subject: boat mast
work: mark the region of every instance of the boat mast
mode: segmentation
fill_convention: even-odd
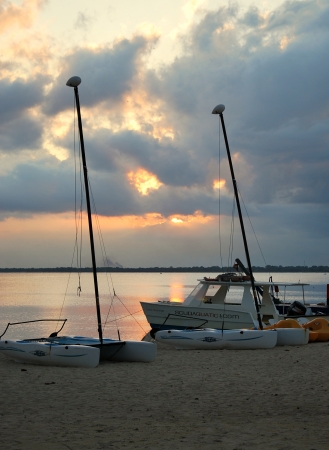
[[[242,213],[239,198],[236,180],[232,163],[226,131],[223,115],[223,111],[225,110],[225,106],[220,104],[213,109],[212,114],[216,114],[219,115],[223,131],[226,148],[230,169],[234,191],[235,198],[237,206],[240,224],[243,240],[246,257],[251,281],[253,296],[259,324],[260,329],[262,330],[263,326],[260,315],[260,310],[258,302],[252,269],[247,241],[245,231]]]
[[[97,272],[95,252],[91,211],[87,167],[85,153],[83,133],[78,90],[78,86],[81,82],[80,77],[74,76],[69,79],[66,84],[67,86],[74,87],[74,90],[76,105],[78,120],[78,124],[80,140],[83,167],[85,190],[86,196],[86,200],[88,219],[90,242],[91,253],[95,295],[97,316],[98,328],[99,339],[102,345],[103,343],[103,338],[99,297],[98,285]]]

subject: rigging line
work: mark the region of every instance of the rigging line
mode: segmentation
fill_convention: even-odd
[[[102,255],[103,261],[103,265],[108,268],[108,259],[105,245],[101,229],[98,215],[91,185],[89,178],[88,180],[90,195],[94,212],[95,221]],[[106,318],[103,326],[104,330],[111,310],[112,308],[115,319],[116,317],[114,305],[114,298],[116,295],[113,280],[111,274],[110,275],[111,282],[113,293],[113,297],[111,292],[108,274],[109,273],[105,271],[108,288],[110,295],[111,300]],[[118,329],[118,323],[117,325],[117,331]]]
[[[136,314],[143,311],[142,310],[142,309],[139,310],[133,313],[130,313],[128,310],[129,314],[126,315],[110,321],[107,323],[109,324],[114,321],[118,321],[128,317],[132,317],[140,327],[142,330],[142,331],[146,333],[147,332],[143,327],[137,320],[134,316],[134,314]],[[122,302],[123,306],[125,305]],[[119,298],[118,299],[121,301]]]
[[[76,251],[78,252],[77,239],[77,226],[76,209],[77,211],[76,205],[77,201],[76,186],[76,172],[77,174],[76,165],[76,130],[75,126],[76,122],[75,117],[75,113],[76,109],[75,104],[75,98],[74,96],[73,109],[73,118],[74,116],[73,125],[73,129],[74,133],[73,134],[74,137],[73,142],[74,157],[75,179],[75,185],[74,183],[75,189],[75,215],[76,235],[75,240],[72,257],[70,269],[71,269],[71,271],[68,278],[66,287],[59,315],[59,318],[61,318],[65,301],[66,301],[67,294],[71,276],[72,274],[72,269]],[[58,323],[57,321],[57,325],[58,327]]]
[[[118,318],[116,318],[116,320],[120,320],[125,317],[131,316],[135,321],[141,328],[144,332],[145,331],[141,324],[139,322],[133,315],[143,310],[140,310],[134,313],[131,313],[123,301],[116,295],[116,297],[129,314],[126,316]],[[110,320],[109,324],[111,322]]]
[[[102,233],[99,218],[99,216],[97,212],[96,205],[93,194],[91,185],[89,180],[88,180],[91,197],[94,213],[96,225],[97,230],[100,244],[103,261],[103,265],[108,268],[109,268],[109,264],[108,263],[109,259],[107,255],[106,249]],[[113,280],[111,274],[110,275],[111,283],[113,292],[113,296],[116,296]],[[108,282],[108,286],[110,293],[111,293],[109,284]],[[107,272],[104,273],[106,273],[107,281],[108,279]]]
[[[220,184],[221,186],[220,179],[220,138],[221,126],[219,121],[219,131],[218,150],[218,190],[219,194],[218,199],[218,225],[219,241],[220,259],[221,263],[221,267],[223,267],[222,253],[221,236],[221,214],[220,216],[221,208],[221,195]]]
[[[136,322],[141,328],[145,332],[146,332],[139,322],[129,310],[125,304],[117,295],[114,288],[114,284],[111,272],[106,272],[106,277],[108,285],[108,288],[110,292],[111,301],[107,315],[103,326],[105,327],[108,322],[108,318],[112,307],[113,308],[113,312],[115,319],[109,322],[115,321],[118,329],[117,318],[115,313],[114,304],[114,298],[115,296],[129,314]],[[90,181],[88,180],[89,185],[90,189],[90,194],[92,202],[98,234],[103,258],[103,265],[109,268],[108,263],[108,258],[104,241],[101,229],[98,215]],[[112,287],[113,291],[113,297],[112,297],[110,289],[109,281],[108,277],[110,277]]]
[[[241,198],[244,208],[245,211],[249,221],[251,227],[255,237],[259,250],[262,256],[265,267],[267,266],[267,261],[266,263],[265,258],[260,245],[255,231],[253,226],[249,215],[244,201],[242,196],[240,192],[239,193],[239,194]],[[270,271],[269,274],[270,275],[271,275]]]
[[[109,291],[111,300],[107,315],[105,320],[103,324],[103,329],[105,329],[106,324],[111,322],[115,322],[117,329],[119,328],[118,323],[118,318],[116,317],[114,305],[114,297],[116,297],[129,314],[128,316],[132,317],[144,332],[146,332],[139,322],[129,310],[122,300],[118,297],[116,293],[114,288],[114,284],[111,272],[105,272]],[[108,258],[104,241],[100,225],[99,216],[97,212],[96,204],[94,198],[90,180],[88,179],[90,194],[91,199],[94,212],[95,221],[98,235],[103,259],[103,263],[105,267],[109,268],[108,263]],[[114,316],[114,318],[112,321],[108,322],[108,318],[112,308]],[[110,277],[113,293],[112,297],[110,286],[109,279]]]
[[[82,262],[82,258],[83,236],[83,212],[84,194],[84,190],[83,171],[83,167],[81,151],[81,147],[80,136],[79,139],[79,158],[80,168],[79,172],[80,176],[80,209],[79,213],[80,219],[80,246],[79,259],[77,263],[80,269],[79,276],[79,286],[80,284],[81,274]]]
[[[80,295],[81,289],[81,269],[81,253],[82,249],[81,240],[81,231],[80,232],[80,247],[78,243],[79,229],[80,226],[80,230],[82,226],[82,199],[81,168],[81,155],[80,138],[79,141],[79,148],[77,153],[76,146],[76,100],[74,95],[74,118],[73,122],[74,138],[74,158],[75,180],[74,188],[75,198],[75,245],[77,262],[78,275],[79,285],[77,289],[78,296]],[[78,214],[77,201],[77,158],[79,158],[80,170],[79,169],[80,179],[80,209]]]
[[[231,267],[232,265],[233,245],[234,231],[234,227],[235,209],[235,200],[233,197],[232,214],[231,224],[230,239],[228,257],[228,267]]]

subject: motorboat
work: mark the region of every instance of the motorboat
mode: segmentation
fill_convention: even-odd
[[[197,285],[181,304],[176,301],[164,300],[153,302],[141,302],[143,311],[151,328],[152,335],[160,330],[175,329],[180,330],[192,328],[237,329],[258,327],[257,312],[253,298],[251,281],[247,277],[237,274],[222,274],[214,278],[207,278],[199,279]],[[271,293],[273,282],[262,282],[254,281],[255,288],[262,292],[257,299],[261,319],[263,326],[270,325],[284,318],[279,314]],[[305,284],[299,283],[276,282],[276,285],[283,288],[294,287],[302,288]]]

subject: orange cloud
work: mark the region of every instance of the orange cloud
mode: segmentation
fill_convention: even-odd
[[[0,0],[0,29],[2,33],[7,29],[15,25],[22,28],[27,28],[31,26],[39,9],[45,2],[45,0],[24,0],[20,6],[13,4],[3,0]]]
[[[195,214],[189,215],[173,215],[168,218],[169,222],[175,225],[188,225],[200,223],[206,223],[212,220],[212,216],[205,216],[201,211],[197,211],[193,213]]]
[[[150,190],[156,190],[160,188],[163,184],[158,180],[156,176],[142,168],[139,168],[136,172],[130,171],[127,175],[127,177],[131,185],[132,185],[143,195],[148,195]]]
[[[225,187],[226,185],[226,180],[222,179],[223,180],[214,180],[213,184],[213,188],[216,189],[221,189]]]

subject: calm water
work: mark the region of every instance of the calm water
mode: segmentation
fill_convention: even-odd
[[[81,275],[81,295],[77,295],[79,284],[77,274],[55,273],[32,273],[6,274],[1,273],[0,278],[0,335],[8,323],[38,319],[56,319],[60,318],[68,320],[61,334],[69,334],[93,336],[97,336],[96,316],[93,292],[93,281],[91,273]],[[122,339],[140,339],[149,331],[149,327],[141,309],[139,302],[144,300],[148,302],[167,299],[182,301],[191,291],[197,283],[196,279],[215,274],[203,273],[117,273],[112,275],[100,274],[99,280],[102,320],[106,322],[104,336],[117,338],[117,327]],[[273,281],[311,283],[305,290],[305,301],[314,303],[326,300],[326,285],[329,281],[329,276],[325,274],[293,273],[273,274]],[[5,336],[9,339],[47,336],[60,327],[56,322],[19,325],[11,327]],[[291,294],[280,292],[280,298],[288,301],[301,300],[301,287],[293,290]],[[268,273],[256,273],[255,278],[259,281],[268,281]],[[113,298],[113,285],[116,293]]]

